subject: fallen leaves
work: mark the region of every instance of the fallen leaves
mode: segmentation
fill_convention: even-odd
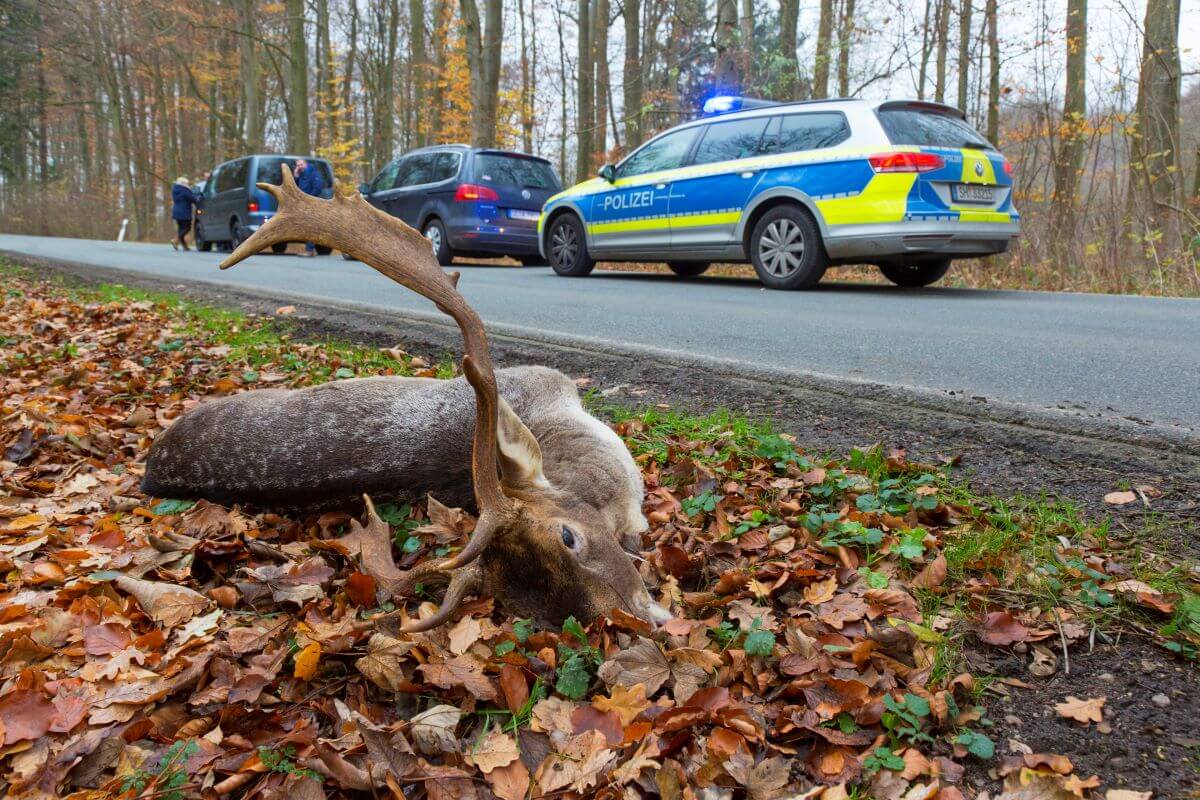
[[[401,571],[462,543],[474,524],[469,514],[437,503],[368,507],[361,523],[345,510],[307,516],[140,495],[138,480],[151,438],[198,402],[260,384],[312,382],[295,360],[311,359],[324,377],[349,369],[323,346],[295,343],[252,362],[224,343],[191,340],[154,304],[108,303],[84,307],[45,292],[0,299],[21,359],[2,353],[0,560],[8,580],[0,595],[0,778],[11,796],[97,797],[130,776],[147,774],[146,794],[162,793],[172,750],[193,747],[182,774],[217,795],[306,799],[369,791],[436,798],[633,797],[845,800],[851,788],[883,798],[960,798],[964,765],[992,752],[969,676],[932,678],[940,647],[973,627],[986,646],[1028,646],[1032,672],[1055,673],[1057,641],[1086,636],[1080,617],[1012,608],[985,579],[960,592],[974,623],[922,613],[925,598],[955,592],[941,544],[971,513],[947,500],[927,469],[893,453],[884,478],[861,452],[844,462],[810,459],[785,437],[758,437],[751,446],[724,450],[726,434],[694,441],[672,434],[641,460],[650,522],[643,570],[649,589],[676,614],[663,628],[638,627],[625,618],[562,631],[543,630],[494,610],[491,598],[469,599],[455,624],[419,635],[396,634],[388,613]],[[1156,614],[1171,614],[1178,600],[1097,557],[1062,545],[1059,564],[1092,579],[1096,598],[1107,592]],[[1075,797],[1096,787],[1060,756],[1025,753],[1002,778],[1016,788],[1021,775],[1052,776],[1045,785]],[[1069,697],[1055,708],[1086,726],[1103,720],[1103,700]],[[635,449],[643,432],[635,418],[618,428]]]
[[[1102,710],[1106,701],[1105,697],[1082,699],[1068,695],[1063,702],[1055,704],[1054,708],[1060,716],[1081,723],[1097,723],[1103,720]]]

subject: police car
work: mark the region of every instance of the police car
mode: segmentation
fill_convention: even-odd
[[[577,277],[590,274],[596,261],[665,261],[678,276],[700,275],[712,262],[751,261],[762,283],[773,289],[803,289],[815,286],[831,263],[877,264],[887,278],[900,286],[924,286],[943,278],[953,258],[979,257],[1004,252],[1019,233],[1019,217],[1012,204],[1012,166],[952,107],[927,102],[839,100],[775,104],[720,96],[705,102],[705,116],[659,134],[616,165],[605,165],[597,177],[551,197],[544,206],[538,227],[541,252],[559,275]]]

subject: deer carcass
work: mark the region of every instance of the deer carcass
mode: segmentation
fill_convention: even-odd
[[[493,596],[514,613],[556,623],[571,615],[585,621],[616,608],[654,622],[670,615],[652,601],[631,559],[618,540],[638,535],[647,526],[640,510],[641,476],[623,444],[608,428],[583,410],[572,382],[553,370],[529,366],[494,373],[482,322],[456,288],[458,275],[440,269],[425,238],[406,224],[369,206],[359,195],[323,200],[301,193],[285,169],[281,186],[258,184],[279,200],[279,212],[221,263],[225,269],[278,242],[311,241],[340,250],[429,299],[456,322],[464,338],[463,378],[453,381],[394,378],[351,379],[302,390],[260,390],[207,402],[188,412],[155,441],[148,459],[144,487],[147,493],[295,506],[326,502],[367,492],[387,495],[429,492],[448,502],[464,502],[469,484],[479,516],[474,533],[462,551],[444,560],[424,562],[409,572],[398,591],[439,574],[451,578],[444,602],[435,615],[409,624],[405,630],[425,630],[446,622],[463,596],[474,592]]]

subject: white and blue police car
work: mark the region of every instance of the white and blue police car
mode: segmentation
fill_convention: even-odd
[[[657,135],[619,163],[601,168],[599,175],[549,198],[537,223],[540,251],[559,275],[577,277],[590,274],[596,261],[665,261],[678,276],[698,276],[713,262],[751,262],[764,285],[776,289],[801,289],[815,286],[831,263],[875,263],[887,278],[901,286],[926,286],[944,277],[952,259],[1003,253],[1019,233],[1019,216],[1012,204],[1012,165],[967,122],[962,112],[946,105],[916,101],[875,102],[851,99],[776,104],[716,96],[705,103],[706,115]]]

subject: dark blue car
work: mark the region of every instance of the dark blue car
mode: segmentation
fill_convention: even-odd
[[[200,192],[195,237],[198,250],[209,251],[215,243],[219,248],[228,250],[237,246],[274,215],[277,209],[275,198],[255,185],[260,182],[278,185],[282,182],[281,171],[285,168],[292,171],[299,156],[278,154],[256,154],[233,159],[215,167],[210,178]],[[332,197],[332,168],[327,160],[312,156],[303,156],[310,166],[320,171],[325,188],[322,197]],[[283,253],[288,243],[280,243],[272,247],[274,252]],[[324,255],[329,253],[329,248],[319,247],[318,252]]]
[[[388,164],[373,180],[358,187],[369,203],[420,230],[430,241],[440,263],[447,266],[456,255],[477,258],[511,256],[528,265],[545,263],[539,255],[537,225],[543,203],[561,189],[561,183],[547,159],[519,153],[460,145],[439,145],[409,152]]]

